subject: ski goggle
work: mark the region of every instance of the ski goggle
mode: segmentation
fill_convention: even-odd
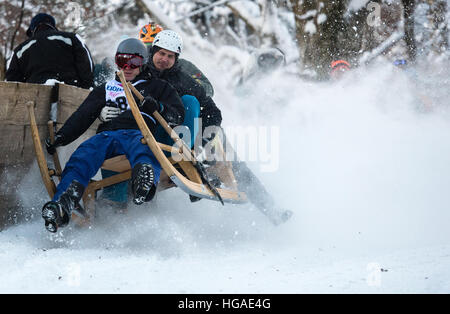
[[[117,66],[121,69],[125,69],[127,68],[134,69],[138,68],[142,66],[144,62],[143,58],[139,56],[131,54],[116,54],[115,58],[115,62]]]

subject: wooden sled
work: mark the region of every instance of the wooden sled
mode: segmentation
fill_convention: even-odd
[[[157,142],[149,130],[131,94],[129,87],[125,82],[124,89],[134,116],[143,135],[143,144],[147,144],[161,165],[162,170],[158,187],[158,192],[176,186],[188,194],[196,197],[219,201],[223,203],[247,203],[247,197],[245,193],[238,191],[236,181],[230,163],[218,161],[211,169],[212,173],[221,183],[220,187],[216,187],[211,184],[194,158],[192,153],[186,146],[182,140],[178,138],[163,119],[155,112],[156,117],[175,141],[177,148]],[[84,211],[74,213],[72,217],[78,224],[85,224],[90,222],[90,218],[95,215],[95,200],[97,192],[105,187],[129,180],[131,176],[131,167],[125,156],[123,155],[106,160],[101,168],[119,173],[98,181],[91,180],[86,189],[83,196]],[[55,195],[56,187],[53,177],[60,178],[62,171],[57,153],[53,155],[54,164],[56,169],[49,169],[42,146],[36,122],[34,111],[35,102],[27,102],[32,136],[37,161],[43,182],[51,199]],[[49,133],[52,141],[54,127],[52,121],[48,121]],[[173,157],[166,157],[164,151],[171,153]],[[219,142],[220,152],[224,155],[224,151]]]

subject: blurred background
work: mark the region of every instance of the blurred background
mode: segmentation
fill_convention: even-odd
[[[233,74],[230,84],[238,82],[247,65],[249,55],[257,49],[275,46],[285,54],[287,69],[293,75],[315,80],[322,80],[328,77],[330,64],[333,60],[344,59],[354,66],[370,63],[379,56],[391,59],[407,59],[411,62],[419,60],[434,60],[448,57],[449,34],[448,30],[449,0],[351,0],[329,1],[297,0],[85,0],[69,2],[60,0],[37,1],[33,0],[4,0],[0,6],[0,79],[4,78],[5,68],[14,48],[26,38],[25,32],[33,16],[41,11],[55,16],[58,29],[77,32],[83,37],[98,63],[113,53],[122,36],[137,36],[139,28],[151,21],[157,22],[166,28],[175,30],[182,33],[188,53],[194,58],[197,50],[226,66],[227,71]]]

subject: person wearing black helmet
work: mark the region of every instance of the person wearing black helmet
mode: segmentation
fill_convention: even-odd
[[[62,127],[56,134],[54,144],[47,140],[47,151],[52,155],[55,151],[56,147],[69,144],[83,134],[97,118],[104,107],[115,108],[118,113],[114,118],[107,119],[98,127],[97,134],[81,144],[72,155],[66,165],[52,201],[45,204],[42,210],[42,216],[48,231],[53,232],[69,223],[72,211],[77,209],[85,188],[106,159],[119,155],[126,154],[132,168],[131,184],[134,203],[139,205],[152,199],[155,193],[161,171],[161,167],[148,146],[141,143],[142,135],[131,111],[121,83],[117,77],[94,89],[77,110],[68,119]],[[147,61],[148,56],[147,49],[138,39],[128,38],[120,43],[115,53],[115,62],[118,68],[123,70],[125,78],[135,86],[145,98],[139,107],[145,121],[152,133],[156,127],[156,122],[151,114],[156,110],[170,123],[177,125],[184,119],[184,109],[181,100],[175,90],[168,83],[158,79],[150,77],[147,73],[142,71]]]
[[[146,70],[153,76],[168,82],[174,87],[184,103],[186,109],[186,118],[183,124],[189,127],[191,131],[201,126],[194,126],[194,118],[201,118],[202,126],[198,131],[202,131],[209,126],[220,126],[222,119],[221,111],[216,105],[212,98],[207,96],[203,87],[193,78],[181,70],[178,61],[183,48],[183,42],[179,34],[171,30],[162,30],[156,34],[150,52]],[[157,139],[161,142],[169,145],[171,140],[162,128],[158,128],[157,133]],[[188,145],[193,146],[194,132],[192,132],[191,141]],[[100,118],[106,115],[107,107],[102,112]],[[115,116],[111,111],[110,116]]]
[[[26,33],[29,38],[14,49],[14,52],[10,64],[5,76],[7,81],[25,82],[42,84],[51,79],[68,84],[84,88],[89,88],[93,86],[93,61],[89,50],[78,34],[59,31],[56,27],[55,19],[51,15],[44,13],[40,13],[32,18],[30,25]]]

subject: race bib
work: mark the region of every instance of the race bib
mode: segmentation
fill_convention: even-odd
[[[107,106],[119,108],[121,111],[121,113],[127,110],[131,110],[128,103],[123,87],[121,83],[115,80],[110,80],[112,81],[107,82],[105,86],[106,102]],[[154,121],[154,120],[148,113],[141,112],[141,114],[146,116],[150,118]],[[140,80],[132,84],[135,86],[140,83],[145,82],[145,80]]]

